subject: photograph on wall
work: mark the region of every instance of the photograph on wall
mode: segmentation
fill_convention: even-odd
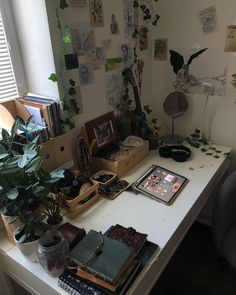
[[[88,23],[78,23],[76,24],[72,24],[71,26],[72,44],[74,53],[76,53],[79,55],[84,55],[86,51],[95,50],[95,44],[94,31]]]
[[[69,0],[69,2],[70,6],[75,7],[86,7],[87,5],[87,0]]]
[[[104,25],[103,5],[102,0],[89,0],[90,16],[90,18],[91,26],[96,27],[100,27]]]
[[[159,39],[155,39],[154,42],[154,59],[158,61],[162,61],[167,60],[167,39],[165,38],[161,38]]]
[[[78,59],[78,54],[76,53],[72,53],[74,54],[65,54],[64,56],[66,69],[69,70],[78,68],[79,64]]]
[[[93,50],[85,52],[85,61],[90,64],[91,64],[93,69],[96,70],[100,70],[101,68],[101,64],[100,60],[97,59],[96,50]]]
[[[215,5],[213,5],[199,12],[199,18],[201,26],[202,32],[203,34],[207,34],[212,33],[218,31],[218,25],[216,9]]]
[[[102,48],[106,50],[110,50],[112,47],[112,40],[110,39],[105,39],[107,40],[103,40],[101,41],[102,47]]]
[[[88,85],[86,84],[94,83],[94,75],[93,70],[91,64],[87,63],[81,63],[79,67],[79,73],[80,85],[83,86]]]
[[[138,18],[139,20],[138,8],[133,7],[133,0],[123,0],[123,7],[124,23],[124,27],[125,37],[127,38],[132,37],[135,27],[137,28],[138,26]]]
[[[97,59],[101,64],[105,65],[107,63],[106,52],[104,48],[100,47],[96,47],[96,55]]]
[[[213,48],[193,49],[192,48],[186,49],[170,49],[168,59],[166,63],[166,69],[165,88],[170,91],[172,90],[181,91],[187,93],[192,93],[205,94],[219,96],[226,96],[227,72],[229,53],[224,52],[222,47],[211,47]]]
[[[94,132],[97,143],[97,146],[100,147],[114,140],[115,139],[115,135],[112,122],[110,119],[109,121],[105,122],[104,122],[100,124],[95,127],[94,128]]]
[[[105,77],[106,95],[106,99],[109,111],[110,110],[118,110],[121,102],[121,98],[123,82],[122,70],[117,70],[115,71],[111,71],[107,72]]]
[[[111,17],[111,23],[110,27],[111,31],[111,34],[118,34],[118,25],[115,14],[112,14]]]
[[[225,50],[223,51],[228,52],[236,52],[236,25],[229,25],[230,26],[227,26],[226,33],[225,46]]]

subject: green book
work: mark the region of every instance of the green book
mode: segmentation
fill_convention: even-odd
[[[91,229],[89,232],[75,248],[71,251],[69,256],[76,262],[84,265],[83,269],[87,272],[103,280],[114,285],[119,278],[133,260],[135,256],[133,248],[119,241],[111,239]],[[94,255],[95,251],[98,247],[99,249],[97,255]]]

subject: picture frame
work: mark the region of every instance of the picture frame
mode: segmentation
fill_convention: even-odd
[[[114,112],[109,112],[105,114],[92,120],[85,123],[86,132],[87,132],[89,142],[91,143],[93,147],[93,154],[96,154],[97,151],[111,144],[114,144],[118,142],[118,135],[115,120]]]

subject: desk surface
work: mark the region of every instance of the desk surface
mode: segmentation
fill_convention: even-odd
[[[149,262],[131,288],[128,294],[146,294],[153,285],[191,225],[209,197],[210,194],[224,174],[229,164],[228,160],[222,155],[217,159],[207,155],[196,149],[194,149],[192,157],[186,162],[178,163],[171,159],[160,158],[156,151],[150,153],[148,157],[126,174],[123,178],[130,182],[134,182],[141,174],[153,164],[157,164],[178,174],[185,176],[189,181],[172,204],[169,206],[154,200],[142,194],[136,194],[130,191],[123,192],[119,197],[112,201],[105,199],[100,200],[88,210],[74,219],[68,221],[71,223],[83,228],[87,231],[91,229],[106,231],[112,225],[118,223],[127,227],[132,226],[138,231],[143,232],[148,234],[148,240],[158,244],[160,248],[153,259]],[[4,254],[6,267],[8,274],[20,282],[27,282],[27,288],[34,294],[46,294],[45,289],[47,286],[52,294],[69,294],[58,287],[56,278],[52,278],[43,272],[39,264],[27,262],[19,252],[17,248],[9,244],[6,239],[3,233],[0,237],[0,248]],[[231,149],[224,147],[220,147],[225,153]],[[37,291],[39,293],[33,293],[32,289]]]

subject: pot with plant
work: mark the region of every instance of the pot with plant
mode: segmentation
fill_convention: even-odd
[[[50,229],[50,225],[44,222],[45,218],[45,215],[41,215],[37,217],[32,217],[26,216],[21,222],[20,226],[15,230],[13,235],[14,237],[15,242],[18,247],[18,248],[23,255],[26,259],[32,262],[36,262],[37,260],[37,251],[39,243],[39,238],[43,236],[46,232],[46,231]]]
[[[61,200],[60,193],[54,193],[50,192],[46,197],[44,200],[43,204],[44,208],[45,208],[44,213],[47,217],[47,222],[52,228],[56,230],[61,224],[63,219],[63,217],[61,214]]]
[[[48,184],[54,182],[64,177],[63,171],[59,170],[47,173],[42,169],[42,159],[40,155],[40,147],[37,142],[39,137],[34,138],[31,142],[29,139],[29,126],[32,120],[31,116],[26,122],[19,118],[18,118],[13,125],[10,131],[2,129],[0,143],[0,213],[3,219],[7,232],[9,241],[14,244],[14,240],[12,236],[13,230],[23,221],[32,216],[32,212],[39,209],[45,197],[49,191]],[[12,226],[15,221],[16,225]]]

